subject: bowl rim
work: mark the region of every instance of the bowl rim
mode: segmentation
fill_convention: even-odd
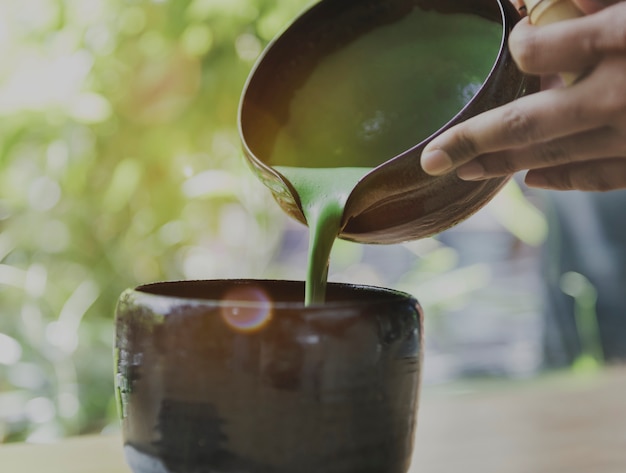
[[[294,310],[305,313],[323,313],[329,310],[358,308],[376,305],[408,304],[420,307],[417,299],[409,293],[395,289],[372,285],[337,282],[328,282],[327,289],[331,296],[338,291],[348,291],[352,297],[337,299],[315,304],[304,305],[304,281],[296,280],[241,278],[227,279],[167,280],[143,284],[125,290],[119,298],[118,304],[128,304],[148,307],[156,313],[167,313],[175,306],[191,306],[209,308],[269,308],[279,310]],[[215,297],[192,296],[173,293],[184,287],[188,289],[194,285],[198,289],[211,289],[222,294],[232,288],[241,287],[260,290],[261,295],[267,296],[256,301],[230,299],[226,300]],[[272,287],[276,289],[299,291],[303,298],[296,300],[274,300],[270,295]]]

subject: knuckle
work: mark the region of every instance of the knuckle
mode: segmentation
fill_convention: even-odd
[[[558,141],[552,141],[533,148],[534,159],[539,163],[546,165],[555,165],[563,163],[570,155],[570,151]]]
[[[619,13],[608,8],[601,11],[594,15],[593,22],[588,25],[590,29],[587,33],[582,31],[579,37],[581,54],[592,58],[602,56],[608,53],[623,53],[626,48],[626,28],[623,27],[626,20],[626,4],[623,4]]]
[[[509,107],[503,118],[504,120],[504,125],[507,129],[509,135],[516,137],[520,144],[529,144],[540,139],[535,121],[513,104]]]
[[[580,184],[575,177],[575,173],[571,168],[565,167],[556,167],[552,168],[547,168],[537,172],[537,173],[541,175],[543,179],[546,183],[546,187],[555,190],[568,190],[581,189],[581,187],[576,187],[580,185]]]
[[[485,163],[484,166],[490,173],[498,175],[507,175],[512,174],[523,169],[523,166],[519,165],[516,160],[505,155],[504,156],[500,156],[495,159],[489,160],[489,163]]]
[[[597,57],[603,49],[599,39],[596,35],[585,35],[580,37],[580,46],[581,52],[584,56],[589,57]]]
[[[455,163],[463,162],[470,158],[475,157],[478,153],[478,147],[475,140],[466,127],[461,126],[454,139],[452,146],[449,150],[449,154]]]

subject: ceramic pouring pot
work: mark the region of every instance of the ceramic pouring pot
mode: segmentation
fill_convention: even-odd
[[[350,163],[373,168],[356,185],[349,197],[344,210],[340,238],[365,243],[396,243],[430,236],[451,227],[473,214],[488,202],[506,182],[507,177],[473,182],[462,181],[453,173],[435,178],[424,173],[419,164],[420,153],[429,141],[444,130],[473,116],[538,90],[538,80],[519,71],[511,57],[507,45],[509,32],[521,16],[507,0],[321,0],[300,15],[268,45],[251,72],[242,95],[239,111],[239,128],[245,155],[259,179],[270,189],[277,202],[289,215],[306,224],[298,195],[289,181],[273,167],[270,157],[277,136],[288,117],[293,99],[321,61],[376,28],[392,24],[407,15],[437,13],[451,16],[472,15],[499,25],[502,30],[494,46],[498,52],[489,73],[468,101],[435,131],[425,138],[418,137],[408,146],[376,163]],[[443,67],[428,72],[440,77],[445,82],[447,69]],[[307,167],[335,167],[308,161],[296,165]],[[453,28],[439,34],[454,34]],[[407,57],[402,60],[410,61],[416,58]]]

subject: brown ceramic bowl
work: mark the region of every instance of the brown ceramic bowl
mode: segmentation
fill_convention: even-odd
[[[261,180],[268,186],[283,209],[296,219],[305,222],[298,196],[289,182],[273,168],[269,158],[275,138],[291,111],[292,99],[323,58],[357,39],[370,30],[391,24],[409,14],[436,12],[447,16],[470,15],[499,25],[502,33],[495,38],[494,51],[498,51],[490,72],[469,101],[435,132],[426,137],[410,141],[411,145],[380,163],[357,184],[349,198],[344,211],[341,238],[366,243],[394,243],[430,236],[452,226],[471,215],[488,202],[507,181],[503,178],[472,182],[461,181],[454,173],[436,178],[425,174],[418,163],[422,149],[432,138],[448,128],[482,112],[504,104],[538,89],[538,81],[521,73],[513,62],[507,47],[509,32],[519,19],[519,14],[508,0],[322,0],[306,11],[269,45],[251,72],[242,97],[239,114],[239,126],[246,157]],[[449,69],[444,65],[441,69],[428,72],[445,79]],[[304,167],[321,167],[314,163],[304,163]],[[405,61],[420,60],[406,56]]]
[[[327,303],[305,307],[303,282],[240,280],[155,283],[124,292],[119,302],[116,317],[116,382],[127,462],[135,473],[321,473],[405,473],[409,468],[414,435],[422,356],[422,313],[415,299],[406,294],[386,289],[329,283]]]

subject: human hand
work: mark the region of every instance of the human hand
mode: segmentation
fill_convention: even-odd
[[[545,76],[563,72],[588,71],[581,79],[571,86],[545,90],[476,116],[446,131],[434,139],[425,147],[421,160],[422,167],[428,174],[437,175],[454,172],[463,180],[478,180],[508,175],[521,170],[529,170],[525,179],[528,186],[562,190],[572,189],[604,191],[626,187],[626,1],[574,0],[588,16],[539,27],[530,25],[526,18],[519,22],[510,35],[509,48],[520,69],[528,73]]]

